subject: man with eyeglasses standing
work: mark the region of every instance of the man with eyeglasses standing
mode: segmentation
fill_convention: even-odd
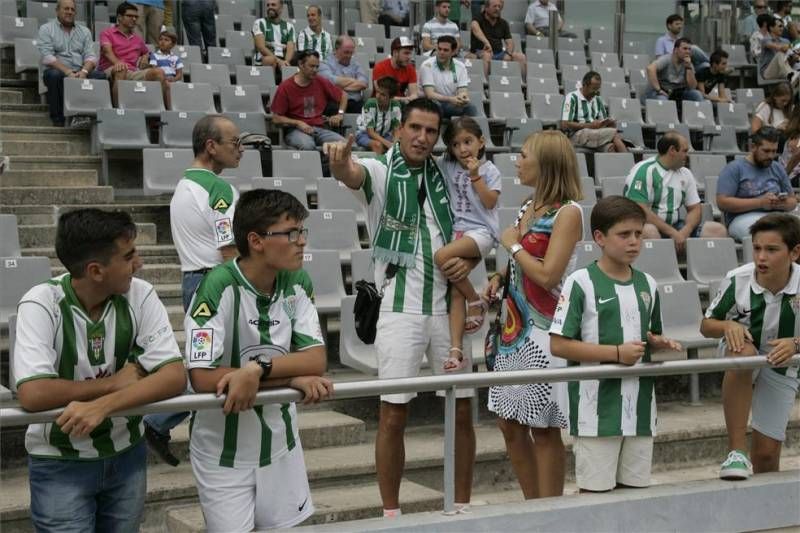
[[[326,369],[326,350],[313,297],[313,287],[309,275],[302,269],[307,230],[302,226],[309,212],[293,195],[279,190],[256,189],[243,193],[237,204],[232,230],[240,257],[211,269],[198,287],[185,320],[186,342],[185,354],[193,391],[227,396],[223,408],[199,410],[193,415],[190,454],[206,528],[210,532],[237,532],[292,527],[315,513],[305,467],[295,403],[255,405],[257,391],[273,387],[291,387],[302,391],[304,404],[326,399],[333,391],[332,382],[322,376]]]
[[[178,182],[170,204],[171,232],[181,265],[182,277],[182,298],[184,310],[188,310],[192,297],[205,274],[214,267],[237,256],[233,232],[233,219],[235,204],[239,195],[237,189],[218,176],[225,168],[238,168],[243,150],[239,142],[239,129],[230,119],[219,115],[209,115],[201,119],[195,124],[192,135],[193,150],[195,158],[191,167],[185,170],[183,178]],[[166,463],[176,467],[179,461],[169,450],[170,431],[185,419],[189,412],[177,413],[153,414],[144,417],[146,438],[151,449]]]

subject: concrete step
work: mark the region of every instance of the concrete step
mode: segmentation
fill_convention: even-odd
[[[18,74],[11,74],[15,77],[13,79],[0,76],[0,86],[5,91],[11,91],[21,93],[22,95],[21,103],[41,103],[41,98],[38,92],[38,82],[34,80],[20,79]],[[15,103],[20,103],[15,100]]]
[[[13,111],[0,111],[0,122],[8,126],[51,126],[52,124],[47,112],[35,112]]]
[[[165,306],[178,306],[182,307],[182,288],[180,283],[170,284],[163,283],[154,285],[159,298]],[[179,346],[183,346],[180,342]]]
[[[32,225],[30,226],[19,226],[19,232],[20,246],[23,248],[37,247],[51,245],[55,242],[56,225]],[[136,243],[151,244],[155,243],[156,235],[156,229],[154,224],[137,224],[138,235]],[[64,269],[55,269],[58,271]]]
[[[360,484],[348,487],[346,491],[336,488],[319,489],[312,494],[315,510],[314,514],[305,521],[302,525],[314,525],[335,522],[366,519],[380,516],[382,512],[382,504],[375,484]],[[403,512],[407,514],[438,510],[442,508],[443,494],[439,492],[404,479],[400,491]],[[166,528],[169,533],[200,533],[205,531],[205,523],[200,506],[196,504],[171,508],[167,510]]]
[[[10,163],[13,170],[45,170],[78,169],[100,170],[101,156],[85,155],[60,155],[44,156],[16,155],[10,157]]]
[[[23,125],[11,126],[0,123],[0,134],[5,141],[68,141],[85,145],[88,151],[90,136],[88,130],[80,129],[71,129],[60,127],[54,127],[50,125],[44,126]]]
[[[174,247],[175,246],[162,244],[145,244],[141,245],[137,245],[137,252],[143,260],[145,264],[168,263],[178,263],[178,257]],[[57,258],[54,248],[51,244],[50,246],[34,247],[22,248],[22,256],[44,256],[51,259],[51,264],[55,267],[61,266],[60,262]],[[1,209],[0,212],[6,212]]]
[[[23,100],[23,92],[21,91],[4,89],[0,89],[0,104],[22,104]]]
[[[172,238],[170,226],[169,201],[152,201],[148,203],[131,203],[123,201],[115,196],[114,205],[102,206],[97,206],[98,208],[124,211],[131,215],[134,220],[138,223],[151,223],[156,225],[157,231],[157,242],[167,244],[172,242]],[[61,204],[58,209],[59,214],[71,211],[86,206],[78,205],[65,205]]]
[[[88,205],[113,203],[114,187],[106,186],[72,187],[38,187],[33,187],[2,187],[2,201],[3,205],[56,205],[66,203]]]
[[[179,264],[145,264],[142,267],[135,275],[135,277],[142,279],[154,285],[165,284],[180,285],[182,278]],[[138,242],[142,242],[142,238],[146,239],[155,238],[151,233],[155,230],[148,224],[136,224],[140,230]],[[59,275],[67,271],[64,267],[58,266],[53,268],[54,275]]]
[[[47,104],[43,103],[24,103],[20,102],[18,103],[0,103],[0,112],[12,112],[49,113],[49,108]]]
[[[18,170],[12,165],[12,170],[0,176],[0,188],[11,187],[48,187],[52,186],[67,187],[85,187],[98,185],[98,170],[89,169],[39,170]],[[42,141],[41,146],[52,144],[58,148],[66,146],[67,151],[71,150],[71,143]],[[12,141],[12,143],[18,143],[23,147],[32,141]],[[5,141],[4,146],[10,144]]]
[[[22,155],[82,155],[80,154],[71,154],[71,143],[64,141],[59,142],[41,141],[3,141],[0,147],[0,153],[11,156]]]

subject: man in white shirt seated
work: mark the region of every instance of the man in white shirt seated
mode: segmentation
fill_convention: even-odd
[[[468,92],[469,78],[465,65],[461,61],[454,59],[457,49],[457,42],[452,36],[446,35],[438,38],[436,55],[424,61],[419,69],[419,77],[426,97],[437,102],[441,108],[443,117],[450,118],[457,116],[477,116],[477,109],[470,101]]]

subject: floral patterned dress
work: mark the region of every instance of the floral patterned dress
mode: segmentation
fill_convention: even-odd
[[[518,262],[511,261],[509,289],[501,311],[504,317],[494,371],[506,371],[540,369],[566,366],[566,361],[552,356],[550,350],[549,330],[561,290],[561,284],[547,291],[525,276]],[[537,383],[529,384],[494,386],[489,389],[488,409],[502,418],[513,420],[531,427],[567,427],[567,395],[565,383]],[[552,207],[540,217],[531,221],[520,242],[527,252],[540,260],[545,256],[557,215],[563,209],[581,209],[577,203],[569,201]],[[522,217],[533,200],[529,200],[521,207],[515,225],[519,226]],[[577,258],[573,253],[567,271]]]

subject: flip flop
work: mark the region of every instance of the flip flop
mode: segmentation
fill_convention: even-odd
[[[462,350],[455,347],[451,347],[449,352],[458,352],[459,356],[457,357],[449,357],[444,361],[443,366],[443,370],[448,373],[457,372],[465,368],[469,365],[469,361],[464,355]]]
[[[480,307],[482,312],[478,315],[468,315],[465,320],[465,334],[472,334],[478,331],[484,323],[485,317],[488,310],[488,305],[485,300],[479,297],[479,299],[467,303],[467,313],[470,307]]]

